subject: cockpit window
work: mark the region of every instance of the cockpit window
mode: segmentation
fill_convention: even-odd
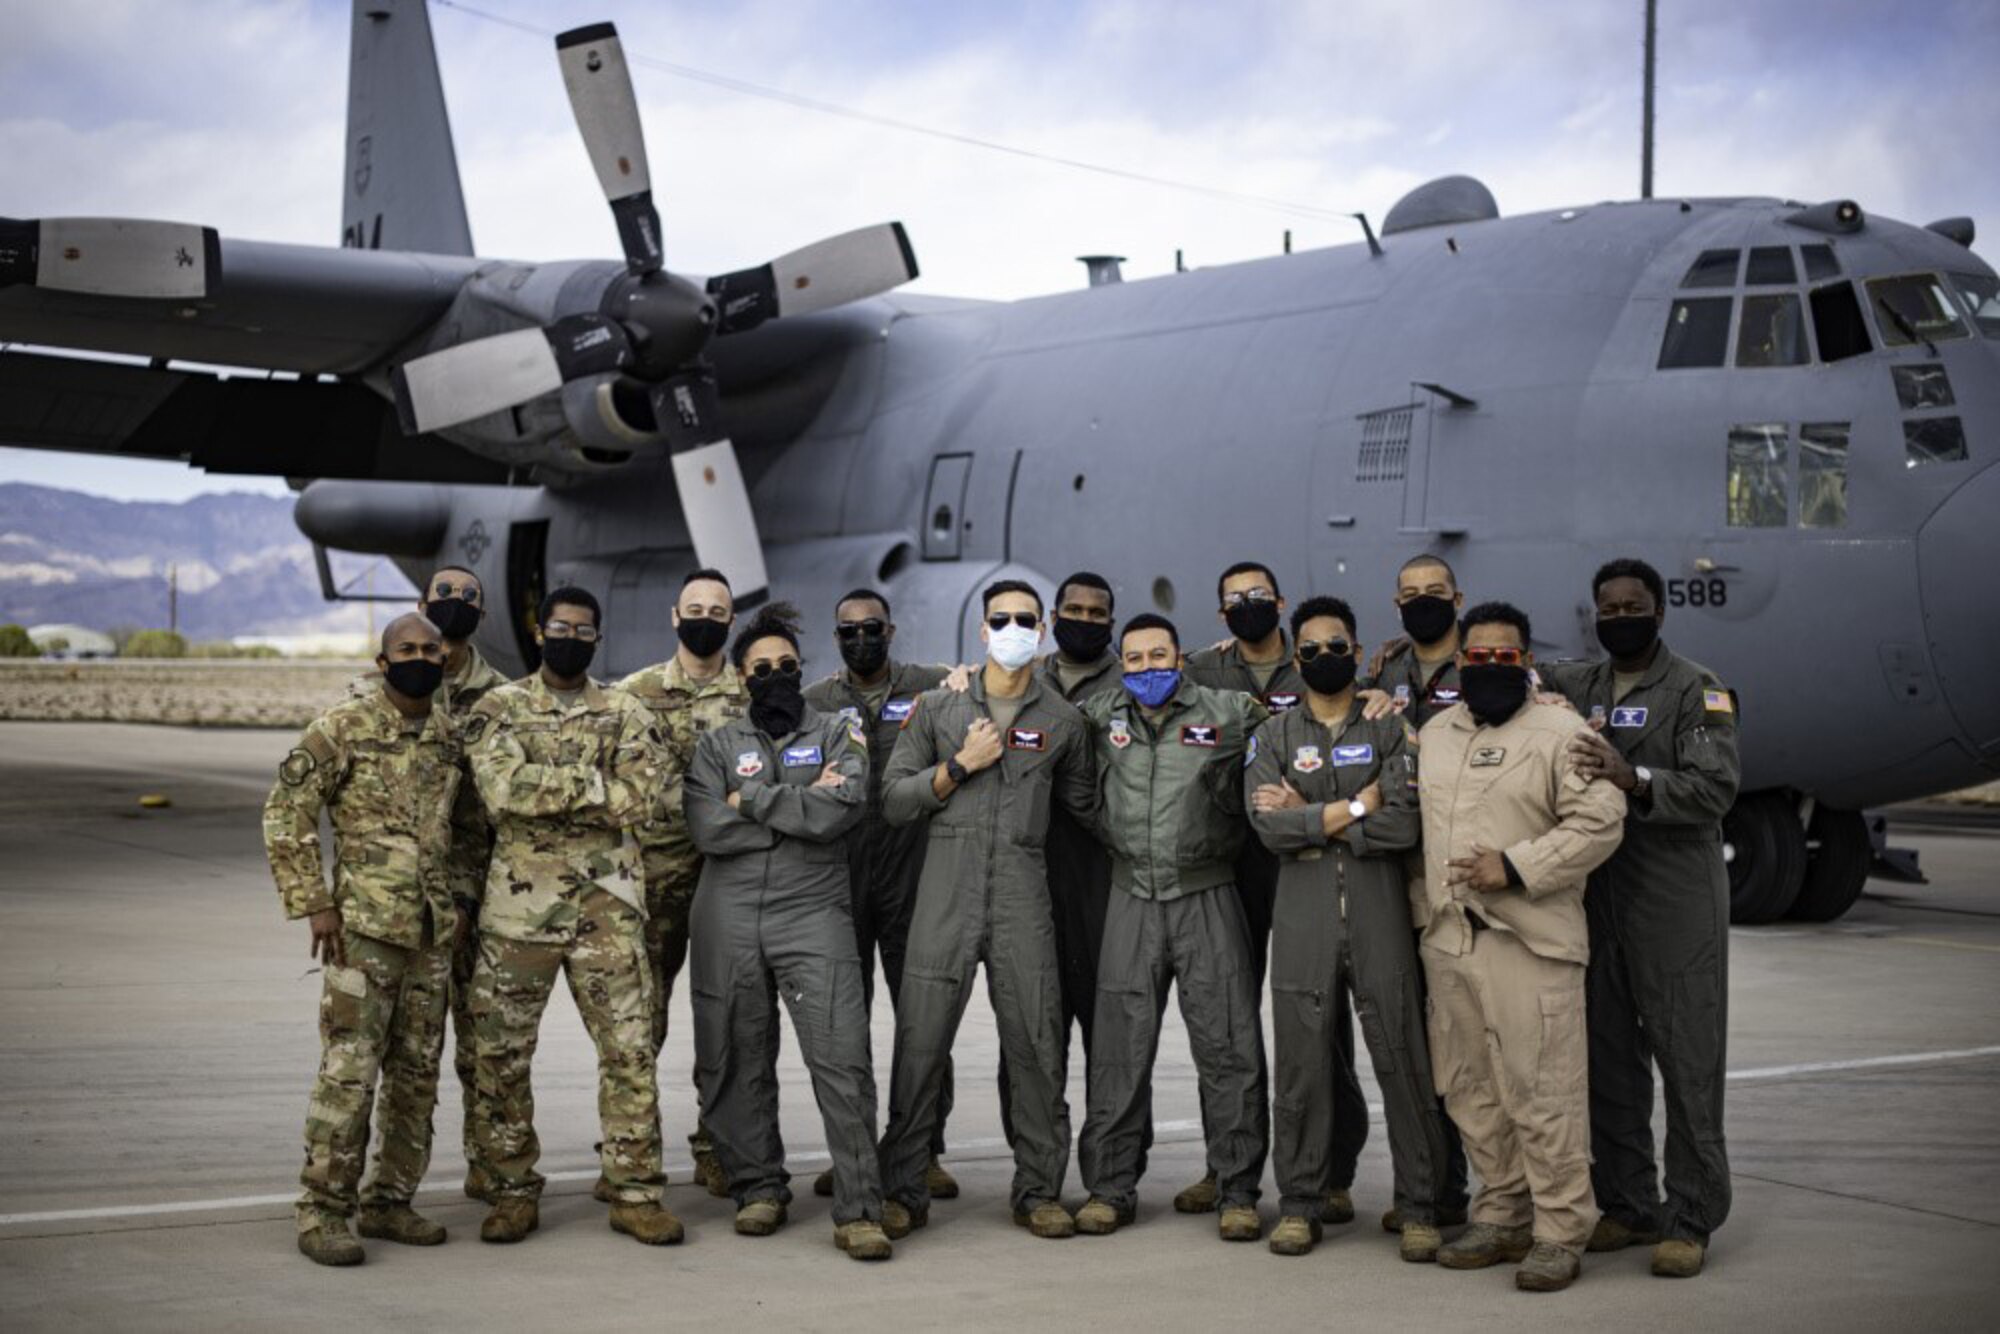
[[[1844,281],[1813,290],[1809,297],[1820,360],[1830,363],[1871,352],[1872,345],[1852,283]]]
[[[1737,367],[1763,367],[1801,365],[1809,361],[1799,297],[1794,292],[1775,295],[1752,295],[1745,299],[1736,360]]]
[[[1753,247],[1749,252],[1746,275],[1746,285],[1792,285],[1798,282],[1789,246]]]
[[[1672,303],[1657,368],[1664,369],[1723,366],[1725,360],[1733,300],[1727,297],[1680,299]]]
[[[1703,251],[1690,268],[1681,285],[1685,288],[1731,287],[1735,284],[1740,252],[1732,248]]]
[[[1804,528],[1839,528],[1847,525],[1847,461],[1850,423],[1804,423],[1800,429],[1798,526]]]
[[[1840,267],[1832,247],[1825,244],[1807,244],[1800,247],[1801,257],[1804,263],[1807,282],[1814,282],[1840,275]]]
[[[1867,286],[1880,333],[1886,346],[1904,346],[1920,341],[1934,342],[1966,337],[1967,331],[1942,283],[1935,275],[1917,274],[1868,280]]]
[[[1935,464],[1966,461],[1969,456],[1961,419],[1955,416],[1907,420],[1903,422],[1906,445],[1906,468],[1914,468]]]
[[[1737,425],[1729,428],[1726,489],[1726,520],[1729,527],[1786,527],[1788,504],[1788,427],[1782,423]]]
[[[1956,274],[1947,275],[1981,333],[1988,338],[2000,338],[2000,279],[1990,275]]]
[[[1955,397],[1946,371],[1942,364],[1933,362],[1910,365],[1897,365],[1890,367],[1900,407],[1904,411],[1948,407],[1955,405]]]

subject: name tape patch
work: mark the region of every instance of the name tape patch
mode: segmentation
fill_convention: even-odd
[[[1286,712],[1300,704],[1300,695],[1295,692],[1273,692],[1264,696],[1264,704],[1274,713]]]
[[[1375,750],[1371,742],[1353,745],[1338,745],[1334,746],[1332,763],[1337,767],[1374,763],[1375,757]]]
[[[1450,687],[1437,687],[1429,692],[1430,701],[1440,704],[1454,704],[1460,701],[1461,693],[1459,689]]]
[[[1219,744],[1220,736],[1220,728],[1215,725],[1188,724],[1180,728],[1180,743],[1185,746],[1213,748]]]
[[[1007,748],[1040,752],[1046,750],[1046,733],[1040,729],[1010,728],[1007,739]]]
[[[1504,747],[1492,746],[1477,747],[1472,753],[1469,762],[1469,767],[1493,767],[1502,764],[1506,752]]]
[[[785,748],[782,757],[782,764],[786,767],[796,767],[815,766],[823,763],[822,748],[817,745]]]
[[[1612,709],[1610,715],[1610,726],[1617,728],[1630,728],[1643,727],[1647,721],[1649,710],[1647,706],[1620,706]]]
[[[885,702],[878,717],[883,721],[902,722],[909,717],[914,707],[915,702],[913,698],[904,698],[900,699],[890,699]]]

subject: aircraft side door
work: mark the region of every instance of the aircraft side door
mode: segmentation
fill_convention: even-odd
[[[967,490],[974,460],[972,453],[947,453],[933,456],[922,515],[922,552],[924,560],[959,560],[963,553]]]

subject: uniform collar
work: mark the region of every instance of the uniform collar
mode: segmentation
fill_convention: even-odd
[[[767,744],[780,751],[794,744],[799,738],[815,736],[821,728],[824,716],[807,704],[802,714],[799,726],[792,732],[780,737],[771,737],[764,733],[747,714],[730,721],[723,726],[742,729],[759,743]]]
[[[1090,664],[1069,664],[1058,651],[1045,656],[1037,662],[1036,676],[1061,693],[1066,694],[1059,671],[1059,664],[1083,668],[1083,675],[1076,681],[1075,689],[1081,689],[1093,685],[1120,666],[1120,659],[1109,650]]]
[[[676,651],[662,664],[662,681],[665,688],[682,690],[698,696],[713,694],[748,695],[736,667],[725,658],[720,670],[715,676],[699,682],[687,674]]]
[[[1023,694],[1017,697],[1020,711],[1024,713],[1031,704],[1039,698],[1044,687],[1037,672],[1031,671],[1027,677],[1027,687]],[[984,680],[984,663],[973,673],[968,688],[968,695],[983,707],[989,703],[989,697]]]
[[[421,719],[414,719],[402,713],[388,697],[386,678],[377,676],[377,688],[367,696],[375,710],[395,731],[419,734],[436,732],[441,725],[441,716],[443,712],[434,700],[430,713]],[[413,727],[414,722],[422,725]]]
[[[530,676],[530,698],[535,711],[547,713],[560,713],[565,711],[539,669]],[[581,706],[588,712],[599,712],[608,707],[609,701],[603,687],[595,680],[586,676],[580,695]]]
[[[892,696],[903,693],[903,688],[907,683],[908,665],[891,657],[887,664],[887,674],[881,686]],[[837,673],[836,678],[843,689],[856,699],[864,697],[867,689],[853,679],[849,668],[843,664]]]

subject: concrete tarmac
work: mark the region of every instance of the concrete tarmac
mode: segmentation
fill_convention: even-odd
[[[1560,1296],[1519,1294],[1506,1267],[1463,1274],[1403,1264],[1375,1220],[1390,1198],[1382,1128],[1374,1127],[1354,1195],[1362,1217],[1301,1260],[1216,1240],[1213,1218],[1173,1214],[1171,1193],[1201,1171],[1194,1073],[1177,1019],[1163,1038],[1155,1104],[1162,1128],[1135,1225],[1113,1237],[1040,1242],[1009,1224],[993,1074],[997,1043],[982,992],[958,1040],[959,1098],[948,1161],[965,1188],[884,1265],[860,1266],[833,1249],[827,1207],[808,1184],[825,1159],[819,1121],[794,1044],[785,1042],[783,1111],[799,1191],[790,1226],[767,1240],[735,1236],[730,1205],[687,1186],[691,1045],[684,987],[662,1069],[673,1209],[688,1223],[687,1244],[655,1251],[611,1233],[589,1191],[595,1123],[592,1054],[566,994],[550,1007],[535,1075],[549,1192],[540,1233],[513,1249],[481,1245],[475,1233],[484,1209],[460,1196],[459,1093],[447,1065],[433,1173],[419,1206],[452,1229],[449,1245],[425,1251],[371,1242],[364,1267],[326,1271],[296,1255],[291,1217],[305,1104],[317,1057],[317,979],[302,924],[284,921],[261,854],[258,809],[291,733],[10,722],[0,735],[0,1329],[627,1328],[697,1321],[786,1329],[1065,1328],[1532,1328],[1993,1329],[2000,1314],[2000,837],[1929,830],[1896,838],[1920,849],[1930,887],[1881,884],[1840,923],[1733,931],[1729,1117],[1736,1208],[1698,1280],[1652,1279],[1644,1250],[1586,1258],[1582,1281]],[[891,1027],[884,1003],[874,1019],[876,1062],[885,1097]],[[1085,1102],[1079,1057],[1069,1094],[1079,1124]],[[141,794],[170,796],[166,810],[141,810]],[[1068,1202],[1084,1200],[1073,1168]]]

